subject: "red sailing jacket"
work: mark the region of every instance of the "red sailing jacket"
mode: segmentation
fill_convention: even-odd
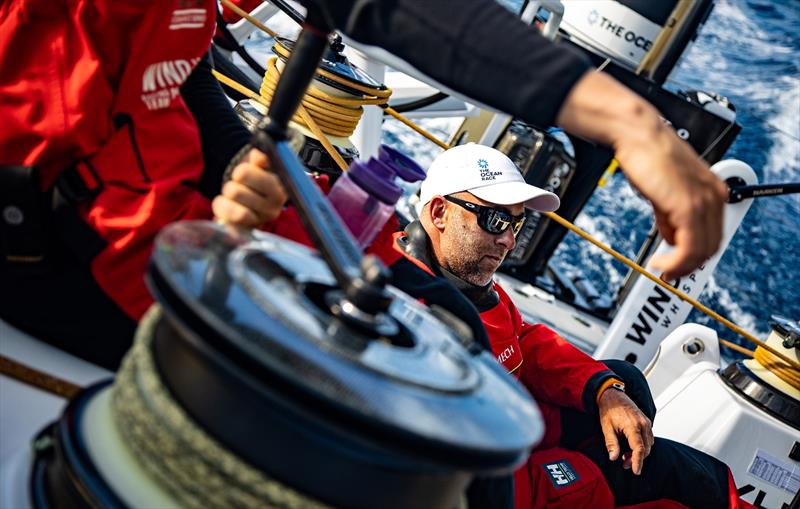
[[[105,241],[105,247],[92,260],[91,269],[98,284],[131,318],[138,319],[152,302],[143,278],[155,234],[166,224],[179,219],[212,218],[209,202],[195,189],[203,168],[199,134],[194,120],[179,93],[179,88],[209,47],[216,17],[212,0],[174,0],[170,2],[21,0],[0,5],[0,98],[0,118],[4,119],[0,141],[0,163],[38,166],[45,189],[53,184],[61,170],[74,163],[90,187],[98,180],[102,189],[94,199],[80,204],[79,211],[84,221]]]
[[[530,392],[537,401],[546,423],[545,435],[538,448],[542,449],[557,446],[560,438],[560,407],[570,407],[585,411],[587,397],[595,399],[598,384],[589,384],[590,380],[595,381],[602,374],[612,375],[604,364],[583,353],[548,327],[540,324],[535,325],[524,322],[518,310],[502,287],[495,283],[494,287],[501,300],[496,306],[480,315],[489,337],[494,355]]]

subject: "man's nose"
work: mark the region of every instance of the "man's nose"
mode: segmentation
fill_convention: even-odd
[[[496,244],[503,246],[506,250],[511,251],[515,247],[516,243],[515,237],[513,233],[513,229],[509,227],[506,231],[496,237]]]

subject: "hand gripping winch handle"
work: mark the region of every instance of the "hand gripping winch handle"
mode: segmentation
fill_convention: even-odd
[[[384,287],[390,273],[375,256],[363,257],[357,243],[333,207],[314,182],[306,174],[304,167],[287,140],[288,123],[299,106],[327,46],[329,30],[321,15],[310,6],[302,30],[278,82],[266,117],[255,131],[251,144],[268,156],[271,168],[279,176],[307,231],[330,268],[348,300],[362,311],[373,314],[387,309],[391,301]]]

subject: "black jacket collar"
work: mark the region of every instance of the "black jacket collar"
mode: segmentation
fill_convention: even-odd
[[[499,296],[494,289],[493,281],[484,286],[477,286],[462,279],[440,266],[434,259],[429,237],[419,221],[415,221],[408,224],[404,231],[405,235],[398,240],[399,244],[409,256],[421,262],[428,267],[438,276],[444,278],[452,284],[476,306],[479,312],[487,311],[499,303]]]

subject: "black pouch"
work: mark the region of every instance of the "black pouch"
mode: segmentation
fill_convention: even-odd
[[[35,167],[4,165],[0,165],[0,255],[5,266],[23,269],[36,269],[44,263],[49,241],[48,235],[49,213],[47,193],[41,189],[38,172]]]

